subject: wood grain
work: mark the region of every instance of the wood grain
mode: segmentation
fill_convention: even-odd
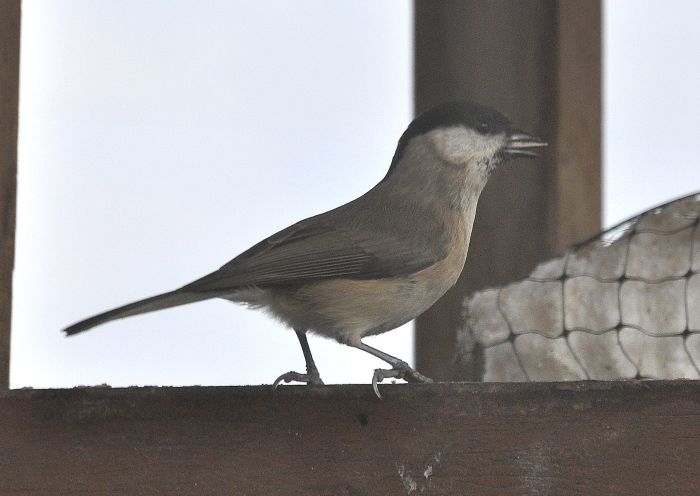
[[[0,391],[9,388],[10,334],[12,297],[12,276],[14,264],[16,201],[18,106],[19,80],[20,10],[20,0],[3,0],[0,4],[0,220]]]
[[[383,402],[374,397],[369,385],[314,388],[286,386],[273,395],[267,387],[157,388],[12,391],[0,397],[0,494],[65,495],[157,494],[308,495],[501,495],[697,495],[700,464],[700,382],[657,382],[528,384],[479,384],[457,383],[382,386]]]

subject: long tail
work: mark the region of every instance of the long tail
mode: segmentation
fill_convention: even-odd
[[[69,336],[88,330],[94,327],[113,320],[163,309],[195,302],[215,297],[217,295],[210,293],[200,293],[184,292],[180,290],[176,290],[171,292],[165,293],[141,300],[107,311],[84,320],[70,326],[63,330]]]

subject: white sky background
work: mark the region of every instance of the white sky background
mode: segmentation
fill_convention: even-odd
[[[58,333],[67,324],[109,308],[179,286],[216,268],[262,238],[298,220],[336,206],[365,192],[385,174],[399,136],[412,116],[411,2],[234,2],[25,0],[23,4],[17,251],[13,316],[11,386],[57,387],[105,383],[115,386],[154,384],[267,384],[285,370],[303,371],[304,361],[294,334],[262,314],[222,301],[211,301],[118,321],[69,339]],[[700,9],[695,1],[614,0],[605,2],[604,57],[605,138],[604,221],[606,226],[663,201],[700,189],[700,166],[695,148],[700,131],[700,34],[697,29]],[[310,343],[325,382],[369,382],[373,368],[384,364],[361,352],[316,337]],[[383,350],[412,361],[413,339],[411,325],[368,341]]]
[[[24,0],[23,4],[17,252],[13,317],[11,386],[55,387],[107,383],[114,386],[153,384],[268,384],[286,370],[304,371],[304,360],[294,333],[261,313],[225,301],[210,301],[111,323],[70,339],[58,332],[67,324],[112,307],[177,287],[214,270],[261,239],[294,222],[355,198],[379,181],[386,172],[399,137],[412,116],[412,34],[410,2],[358,2],[296,1],[292,2]],[[369,383],[373,369],[384,365],[376,357],[317,337],[310,344],[324,381]],[[367,342],[412,363],[413,336],[410,325]]]
[[[663,202],[700,190],[700,155],[697,150],[700,132],[700,3],[695,0],[609,0],[605,2],[604,31],[604,224],[608,226]]]

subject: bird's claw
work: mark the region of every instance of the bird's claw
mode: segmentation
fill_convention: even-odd
[[[375,369],[372,381],[372,386],[375,393],[378,398],[383,399],[378,388],[378,383],[383,381],[384,379],[393,378],[402,379],[407,382],[416,383],[429,383],[433,382],[431,379],[421,374],[413,369],[405,362],[401,362],[391,369]]]
[[[299,382],[306,383],[313,386],[320,386],[324,384],[318,372],[308,372],[304,374],[292,371],[290,371],[279,376],[274,382],[272,386],[273,392],[282,383]]]

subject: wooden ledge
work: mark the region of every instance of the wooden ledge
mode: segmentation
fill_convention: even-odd
[[[65,390],[13,390],[0,397],[0,494],[117,494],[354,495],[396,494],[483,495],[697,494],[700,455],[700,381],[635,381],[519,384],[444,383],[429,385],[382,385],[383,401],[377,400],[368,384],[314,388],[287,386],[272,394],[270,387],[80,388]]]

